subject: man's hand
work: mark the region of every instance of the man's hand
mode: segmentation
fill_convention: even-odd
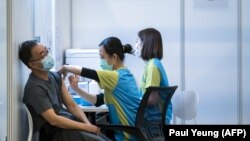
[[[100,133],[100,128],[94,125],[89,124],[89,128],[91,132],[97,134],[95,135],[100,135],[101,131]]]

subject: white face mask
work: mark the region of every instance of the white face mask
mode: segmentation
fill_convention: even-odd
[[[141,57],[142,46],[142,42],[138,40],[135,45],[135,50],[134,55],[138,57]]]

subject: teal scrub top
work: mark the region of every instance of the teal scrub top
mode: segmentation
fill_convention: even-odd
[[[163,66],[161,62],[158,58],[155,58],[148,60],[145,66],[145,67],[144,71],[140,88],[140,95],[143,96],[147,87],[152,86],[169,86],[168,79],[167,75]],[[166,123],[169,124],[172,118],[172,103],[170,103],[167,110]],[[157,111],[156,111],[152,109],[150,112],[148,119],[154,119],[154,116],[152,115],[157,115]]]
[[[110,119],[111,124],[125,125],[134,126],[136,114],[140,103],[140,97],[139,90],[136,83],[135,79],[133,75],[126,67],[122,67],[117,70],[110,71],[106,70],[97,71],[97,75],[98,75],[100,81],[99,84],[102,89],[104,89],[104,100],[106,104],[109,109]],[[136,140],[124,132],[116,132],[115,135],[116,140]]]

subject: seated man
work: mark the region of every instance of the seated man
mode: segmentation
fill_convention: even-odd
[[[100,129],[89,122],[86,116],[79,107],[73,100],[61,78],[61,77],[58,73],[49,71],[54,66],[54,61],[47,49],[43,44],[38,43],[35,41],[30,40],[22,43],[19,49],[19,57],[22,62],[31,70],[31,72],[25,86],[23,99],[23,103],[27,106],[32,116],[34,127],[34,131],[39,131],[40,135],[39,140],[42,141],[98,141],[100,140],[103,141],[107,138],[103,136],[101,137]]]

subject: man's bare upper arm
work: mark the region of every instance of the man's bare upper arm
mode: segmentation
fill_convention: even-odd
[[[73,100],[71,95],[68,91],[66,85],[65,86],[64,82],[62,82],[61,90],[62,92],[62,96],[63,104],[67,107],[71,106],[75,106],[75,102]]]

